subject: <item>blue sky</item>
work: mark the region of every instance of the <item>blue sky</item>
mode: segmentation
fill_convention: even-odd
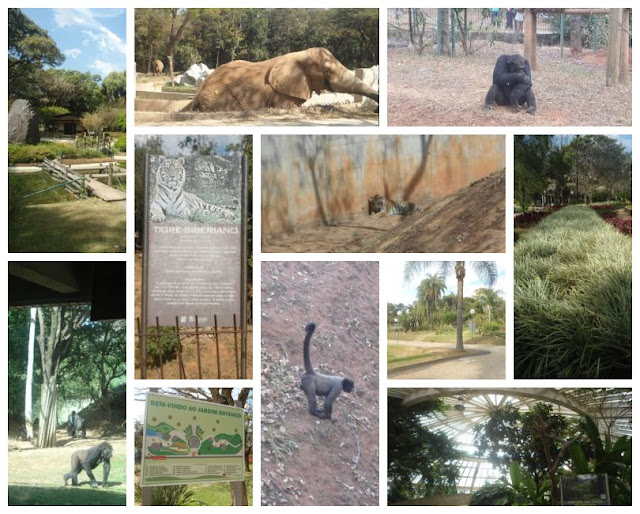
[[[409,284],[405,284],[403,276],[405,261],[399,261],[392,263],[381,263],[382,270],[381,293],[387,303],[403,303],[407,306],[416,300],[416,290],[421,281],[425,278],[427,274],[436,274],[438,271],[438,267],[434,267],[430,270],[424,272],[412,280]],[[487,285],[476,275],[471,266],[466,265],[466,276],[464,282],[464,297],[471,297],[478,288],[487,288]],[[498,279],[493,289],[500,292],[501,296],[505,298],[506,272],[504,266],[497,262],[498,274]],[[444,295],[457,293],[457,281],[454,275],[447,277],[445,281],[447,289]]]
[[[37,25],[46,30],[66,58],[60,68],[88,72],[106,77],[111,71],[124,71],[126,67],[126,9],[23,9],[23,13],[32,19]]]

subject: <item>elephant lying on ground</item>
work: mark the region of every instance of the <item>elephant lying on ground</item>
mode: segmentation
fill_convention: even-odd
[[[153,75],[162,75],[164,67],[163,61],[159,60],[155,60],[154,63],[154,68]]]
[[[266,108],[287,108],[299,106],[311,97],[312,93],[327,90],[333,92],[355,94],[366,96],[378,102],[378,92],[356,77],[325,48],[312,48],[306,50],[290,53],[262,62],[233,61],[217,68],[200,87],[193,101],[185,107],[183,111],[245,111]]]

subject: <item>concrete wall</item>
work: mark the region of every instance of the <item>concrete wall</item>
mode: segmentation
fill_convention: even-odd
[[[266,234],[290,230],[294,225],[337,221],[345,216],[367,211],[367,199],[374,194],[380,194],[395,200],[409,200],[422,206],[455,193],[474,182],[505,167],[505,138],[501,135],[376,135],[369,136],[325,135],[290,136],[286,135],[264,135],[262,139],[262,231]]]

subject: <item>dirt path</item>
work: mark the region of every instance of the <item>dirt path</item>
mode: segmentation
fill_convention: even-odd
[[[450,379],[454,380],[467,379],[505,379],[505,346],[482,346],[482,349],[490,353],[426,364],[424,366],[406,371],[396,370],[388,372],[388,379]],[[481,349],[478,345],[473,349]]]
[[[533,87],[537,100],[538,110],[535,116],[520,112],[514,113],[507,106],[488,111],[482,108],[497,57],[501,54],[522,53],[522,45],[497,42],[491,46],[477,47],[472,55],[465,55],[461,51],[454,58],[434,56],[428,49],[423,55],[418,55],[405,48],[388,48],[388,126],[630,126],[632,122],[632,84],[605,87],[606,71],[606,50],[590,51],[585,49],[579,58],[561,57],[559,47],[537,47],[537,70],[533,70]]]
[[[378,505],[379,462],[378,429],[379,425],[378,266],[377,262],[264,262],[262,266],[262,505]],[[306,398],[300,388],[300,378],[303,368],[302,342],[305,324],[312,321],[318,325],[311,344],[311,358],[316,369],[322,373],[346,375],[356,381],[353,394],[342,394],[334,404],[333,420],[321,420],[308,414]]]
[[[504,170],[483,179],[473,184],[456,194],[441,200],[410,216],[391,216],[376,219],[369,216],[364,212],[339,221],[330,226],[306,226],[296,228],[294,232],[263,236],[262,252],[420,252],[479,253],[486,252],[497,253],[505,251],[505,181]]]

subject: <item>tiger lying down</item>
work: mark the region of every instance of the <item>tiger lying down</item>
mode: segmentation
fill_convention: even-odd
[[[406,216],[418,211],[422,211],[423,207],[418,207],[410,201],[402,201],[398,202],[377,194],[368,199],[368,213],[369,215],[377,218],[389,215],[399,215]]]

